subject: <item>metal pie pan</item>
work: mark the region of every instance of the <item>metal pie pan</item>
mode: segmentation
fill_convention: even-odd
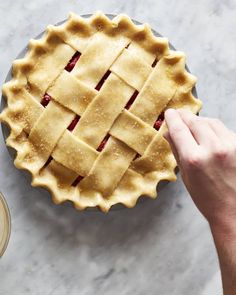
[[[2,132],[5,142],[9,134],[9,129],[7,125],[5,124],[1,124],[2,128]],[[17,56],[16,59],[20,59],[24,57],[26,54],[28,50],[28,46],[25,46],[20,52]],[[162,181],[157,185],[157,189],[159,193],[169,182],[167,181],[166,181]],[[0,113],[7,105],[7,104],[5,99],[2,95],[0,107]],[[127,207],[121,204],[118,204],[111,207],[111,210],[123,209]],[[12,77],[12,67],[11,67],[6,77],[5,82],[11,81]],[[15,159],[15,150],[7,146],[8,151],[11,157]],[[148,198],[145,196],[138,198],[138,202],[137,204],[143,203]],[[163,37],[160,33],[153,29],[152,30],[153,34],[157,37]],[[43,31],[38,35],[33,39],[40,39],[43,35],[45,31]],[[28,172],[27,172],[23,170],[22,172],[24,173],[29,180],[30,182],[31,177]],[[117,16],[118,15],[112,14],[107,14],[105,15],[111,19]],[[88,18],[92,16],[94,14],[84,14],[86,15],[81,15],[81,17]],[[66,22],[68,20],[66,19],[62,21],[61,21],[56,24],[56,26],[58,26]],[[142,25],[142,23],[136,20],[132,19],[133,22],[137,25]],[[169,41],[169,45],[170,49],[176,51],[176,49]],[[197,96],[197,91],[195,86],[193,89],[193,93],[196,98]],[[85,210],[97,211],[97,208],[91,208],[90,207]],[[186,69],[190,74],[190,71],[187,65],[186,64]],[[46,189],[43,190],[47,191]]]

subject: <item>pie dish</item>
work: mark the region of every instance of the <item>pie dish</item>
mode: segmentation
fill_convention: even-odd
[[[12,79],[3,85],[3,94],[7,101],[7,106],[0,115],[0,120],[9,125],[10,134],[5,143],[16,150],[15,166],[20,169],[24,169],[32,173],[32,186],[40,186],[49,190],[55,203],[71,201],[77,209],[84,209],[88,207],[98,207],[106,213],[114,204],[121,203],[128,207],[133,207],[141,195],[156,198],[156,185],[163,180],[174,181],[176,177],[175,172],[176,162],[169,146],[163,135],[166,130],[163,113],[166,108],[187,108],[197,114],[203,104],[191,94],[197,79],[185,69],[185,56],[183,52],[170,50],[167,38],[154,36],[148,25],[135,25],[127,15],[119,15],[111,20],[100,11],[89,18],[83,18],[71,13],[67,21],[59,26],[48,26],[45,35],[39,40],[30,40],[27,55],[22,59],[15,60],[13,64]]]

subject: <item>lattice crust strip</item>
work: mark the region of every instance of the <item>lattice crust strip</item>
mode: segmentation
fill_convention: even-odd
[[[11,132],[6,143],[17,151],[14,164],[19,168],[28,170],[32,175],[32,185],[45,187],[50,191],[54,202],[59,203],[70,200],[77,209],[97,206],[106,213],[114,204],[121,203],[128,207],[133,207],[141,195],[156,198],[156,186],[159,181],[164,180],[174,181],[176,177],[174,172],[176,162],[169,146],[163,135],[166,129],[165,123],[156,131],[156,121],[167,107],[177,108],[184,107],[196,113],[201,109],[201,102],[192,95],[192,90],[197,80],[185,70],[185,55],[180,52],[170,52],[167,39],[155,37],[148,25],[137,26],[126,15],[120,15],[111,20],[99,12],[86,19],[71,13],[67,22],[59,26],[49,26],[44,36],[39,40],[31,40],[26,58],[14,61],[12,80],[3,85],[3,93],[7,100],[8,106],[0,115],[1,120],[9,125]]]

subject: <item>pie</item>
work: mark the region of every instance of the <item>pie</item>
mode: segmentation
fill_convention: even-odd
[[[201,101],[191,93],[197,79],[185,69],[185,53],[170,50],[167,39],[154,36],[148,25],[135,25],[127,15],[119,15],[111,20],[102,13],[98,12],[89,18],[83,18],[72,13],[64,24],[57,26],[48,26],[42,39],[30,41],[27,55],[22,59],[14,60],[11,80],[3,85],[3,94],[7,101],[7,106],[0,115],[1,120],[9,125],[10,133],[6,144],[16,150],[15,167],[31,172],[33,186],[43,187],[49,190],[55,203],[71,201],[77,209],[84,209],[88,207],[97,207],[106,212],[115,204],[121,203],[128,207],[133,207],[140,196],[157,197],[156,186],[162,180],[174,181],[176,177],[175,172],[176,162],[169,145],[162,135],[166,130],[162,111],[168,108],[187,108],[196,113],[201,109]]]

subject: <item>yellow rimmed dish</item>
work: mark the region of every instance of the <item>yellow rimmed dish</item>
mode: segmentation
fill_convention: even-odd
[[[11,219],[9,209],[8,207],[5,199],[1,193],[0,191],[0,257],[3,255],[7,247],[9,241],[11,229]]]

